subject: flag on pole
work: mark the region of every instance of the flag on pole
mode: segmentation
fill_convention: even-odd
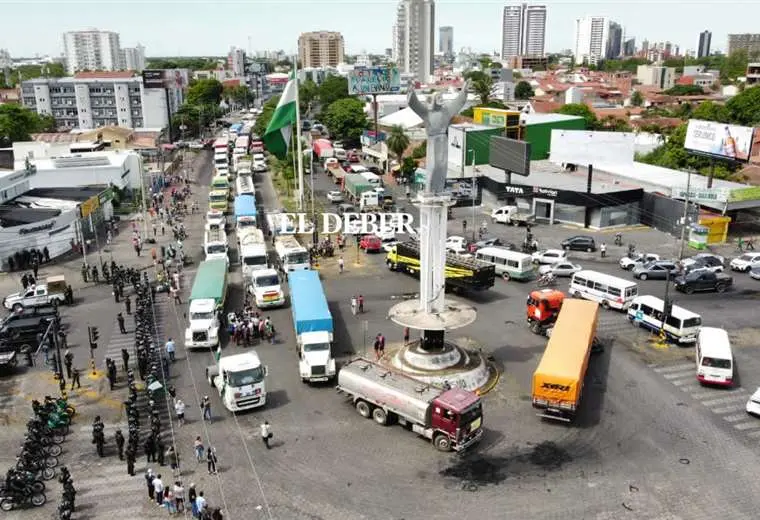
[[[285,157],[287,153],[292,134],[292,125],[296,124],[298,106],[297,105],[297,83],[295,79],[290,79],[287,84],[262,138],[269,152],[281,159]]]
[[[217,349],[215,353],[215,359],[218,364],[222,354],[222,351],[221,344],[219,344]]]

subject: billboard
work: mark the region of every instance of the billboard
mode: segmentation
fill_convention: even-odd
[[[400,75],[397,68],[383,67],[362,67],[354,68],[348,75],[348,87],[349,95],[358,95],[388,93],[396,93],[400,92]]]
[[[520,111],[481,107],[473,107],[473,119],[475,123],[489,126],[493,126],[505,128],[508,127],[510,128],[519,127],[520,123]]]
[[[188,86],[188,73],[187,69],[150,69],[142,71],[142,76],[144,88],[153,89],[183,89]]]
[[[508,138],[499,136],[490,136],[489,164],[494,167],[517,175],[526,176],[530,175],[530,162],[531,152],[530,143],[523,141]]]
[[[750,157],[754,130],[753,128],[699,120],[689,120],[685,141],[684,148],[693,152],[738,161],[748,161]]]
[[[635,139],[635,133],[607,132],[576,130],[563,130],[551,129],[550,161],[557,164],[570,164],[586,166],[597,164],[616,165],[633,163],[634,159]]]
[[[463,166],[465,139],[466,137],[464,128],[453,126],[449,126],[448,131],[448,163],[450,167],[461,170]]]

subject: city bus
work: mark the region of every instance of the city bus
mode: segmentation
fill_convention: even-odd
[[[676,305],[672,306],[669,316],[665,317],[663,325],[664,300],[654,296],[643,295],[635,298],[628,309],[628,317],[631,322],[654,332],[658,332],[662,329],[668,339],[681,344],[696,342],[701,325],[701,316]]]
[[[611,308],[626,311],[633,300],[638,294],[638,285],[634,282],[591,270],[583,270],[574,274],[571,280],[569,290],[570,296],[582,298],[598,302],[605,309]]]

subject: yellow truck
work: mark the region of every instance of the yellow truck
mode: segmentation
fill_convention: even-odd
[[[228,190],[213,190],[209,192],[209,208],[219,210],[225,213],[230,213],[229,202],[229,196]]]
[[[599,306],[596,302],[577,299],[565,299],[553,328],[544,353],[533,376],[532,387],[532,406],[540,411],[538,416],[568,422],[572,422],[579,407],[584,381],[592,348],[595,341]]]

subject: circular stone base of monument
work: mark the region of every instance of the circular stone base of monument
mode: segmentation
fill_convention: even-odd
[[[398,325],[417,330],[445,331],[458,329],[474,322],[477,316],[476,310],[472,306],[446,299],[444,311],[437,313],[429,313],[421,309],[421,303],[419,299],[400,301],[388,311],[388,318]]]
[[[467,350],[452,342],[446,341],[442,349],[432,352],[422,351],[419,342],[414,342],[400,348],[390,356],[390,363],[393,368],[409,376],[424,382],[443,387],[447,385],[473,391],[479,391],[490,387],[497,377],[496,370],[488,364],[481,352]]]

